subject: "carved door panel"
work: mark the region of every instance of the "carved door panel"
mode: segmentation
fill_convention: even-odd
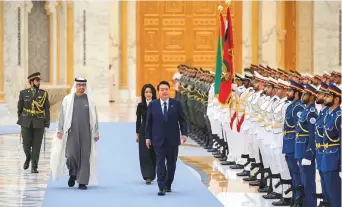
[[[171,85],[172,96],[174,96],[174,89],[172,79],[173,74],[177,71],[178,64],[186,64],[213,70],[215,69],[217,36],[218,14],[217,8],[219,4],[224,5],[223,1],[161,1],[137,1],[137,8],[137,95],[140,96],[140,91],[144,83],[150,83],[156,86],[162,80],[170,81]]]

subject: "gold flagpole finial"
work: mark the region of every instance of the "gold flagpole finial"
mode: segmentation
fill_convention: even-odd
[[[231,0],[225,0],[225,2],[229,7],[231,3]]]
[[[219,4],[218,9],[221,13],[223,11],[223,7],[220,5]]]

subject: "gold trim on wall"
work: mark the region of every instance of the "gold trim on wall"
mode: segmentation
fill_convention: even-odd
[[[125,1],[120,1],[120,46],[121,50],[120,63],[120,81],[119,88],[122,89],[128,89],[128,40],[128,30],[127,26],[128,22],[127,17],[128,19],[127,12],[127,2]]]
[[[5,101],[4,82],[4,1],[1,1],[0,4],[0,103],[4,103]]]
[[[69,85],[68,93],[70,93],[71,87],[73,86],[74,78],[74,9],[72,5],[68,5],[67,10],[67,85]]]
[[[252,63],[258,65],[259,63],[259,1],[252,1],[252,31],[251,35],[252,39]]]
[[[234,45],[233,64],[234,72],[242,74],[241,73],[243,65],[243,61],[242,57],[243,51],[242,47],[243,43],[242,41],[243,23],[243,1],[234,1],[232,5],[232,13],[234,16],[232,19],[234,38],[233,36]]]

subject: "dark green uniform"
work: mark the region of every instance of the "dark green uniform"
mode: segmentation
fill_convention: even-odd
[[[24,165],[24,169],[28,169],[30,160],[32,160],[32,172],[37,173],[38,164],[40,152],[42,141],[44,134],[44,127],[48,128],[50,124],[50,104],[48,98],[48,94],[45,90],[33,88],[31,88],[20,91],[19,99],[18,104],[18,120],[17,124],[21,126],[21,130],[23,141],[23,148],[26,155],[26,160]]]

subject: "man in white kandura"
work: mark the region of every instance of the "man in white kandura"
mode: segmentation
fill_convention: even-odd
[[[54,180],[59,179],[63,174],[65,165],[65,161],[68,168],[70,177],[68,183],[69,187],[73,187],[77,181],[81,190],[86,190],[88,184],[96,184],[95,168],[96,146],[96,142],[99,138],[99,131],[96,107],[91,98],[91,94],[86,79],[82,78],[76,78],[70,94],[64,97],[60,110],[60,114],[57,126],[57,137],[54,137],[52,144],[51,165],[52,175]]]

